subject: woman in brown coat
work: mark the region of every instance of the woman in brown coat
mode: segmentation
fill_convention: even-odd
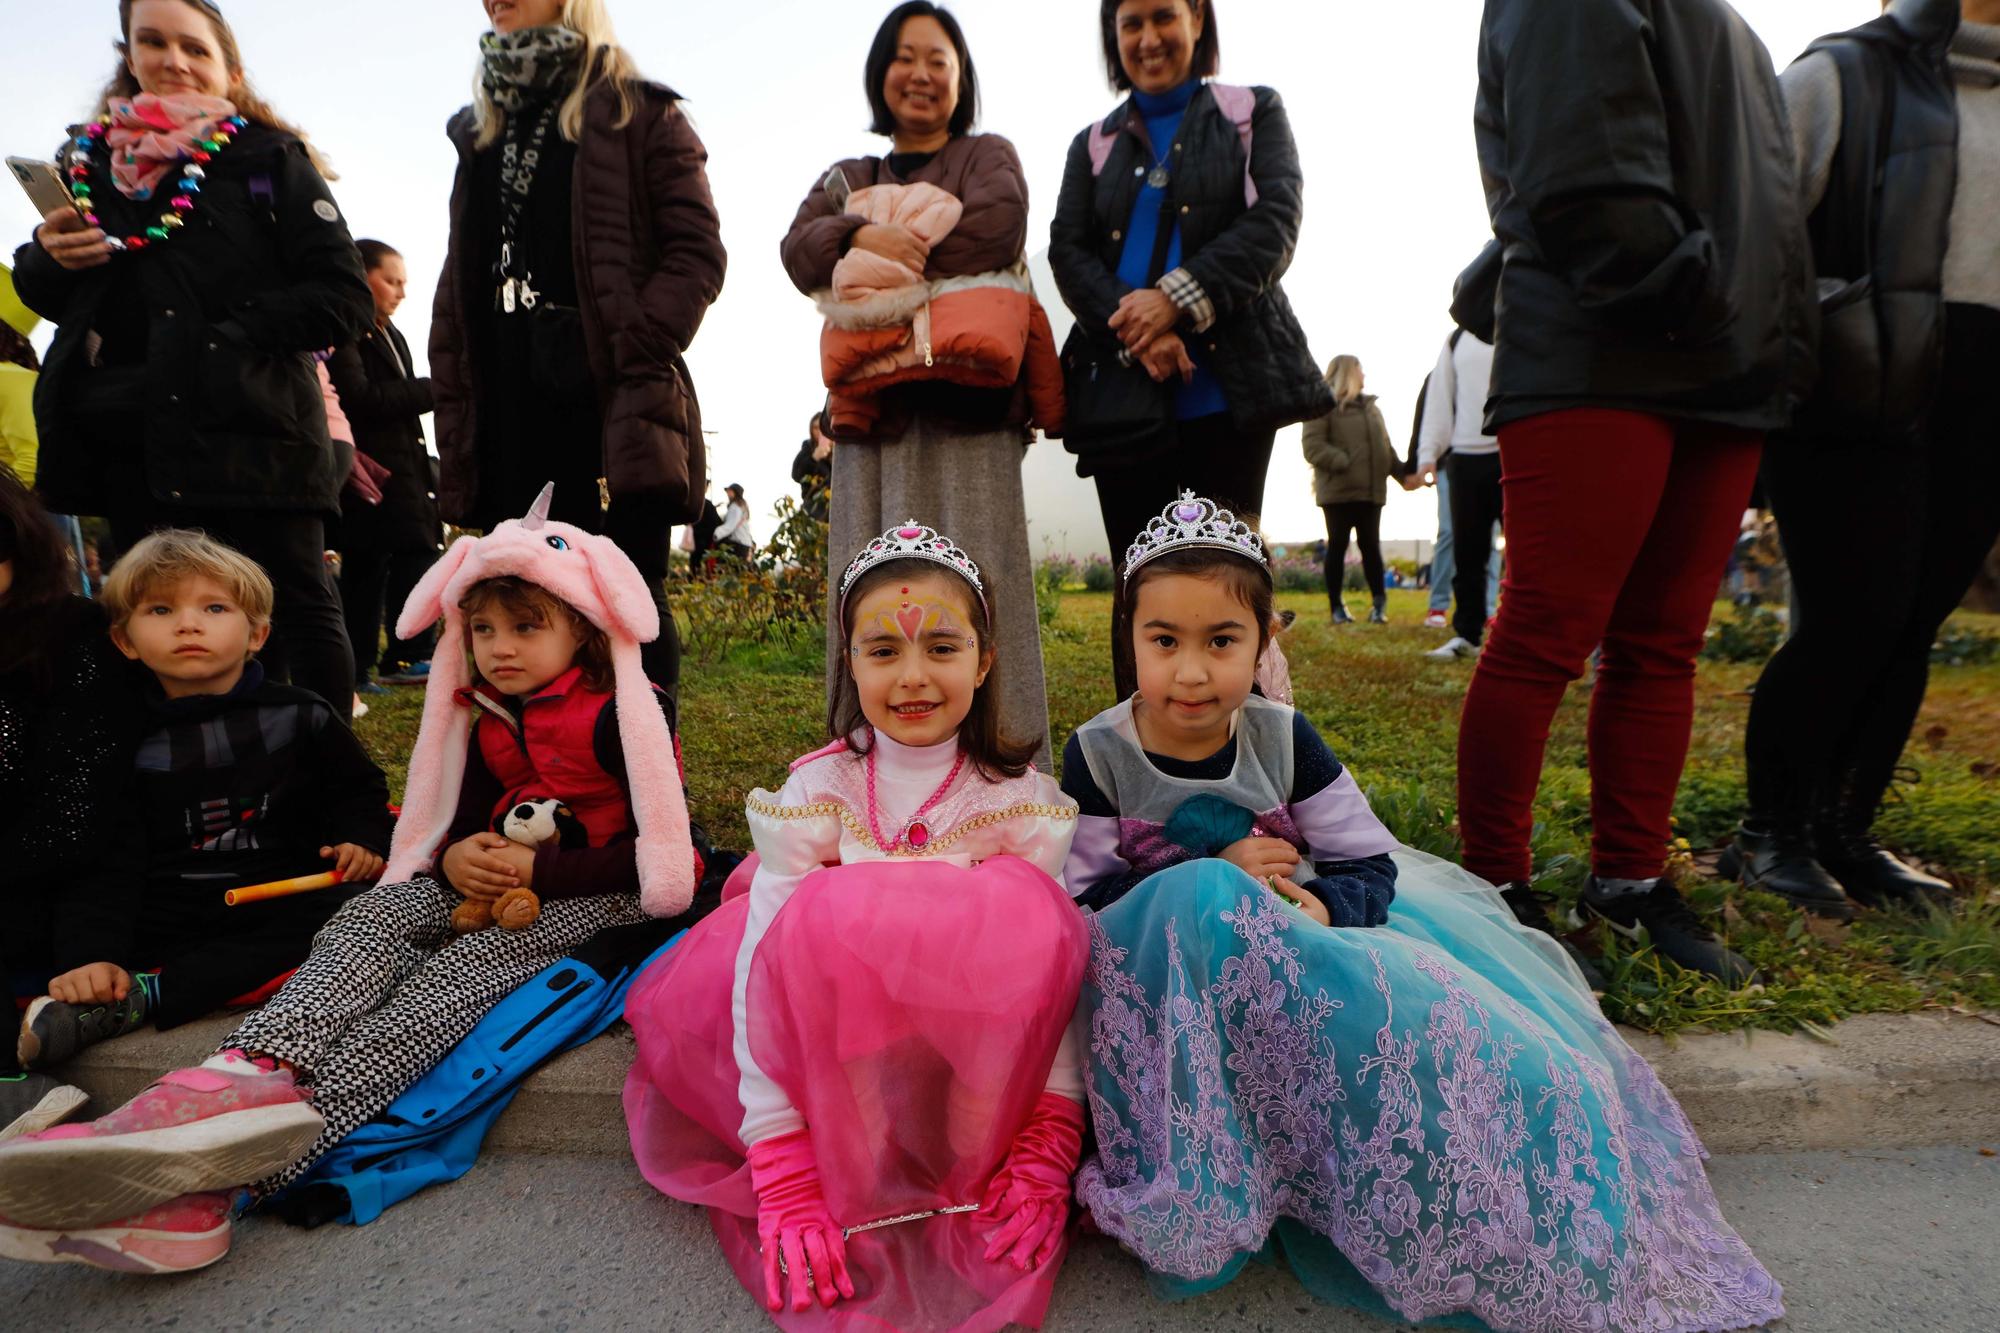
[[[1323,510],[1327,532],[1324,577],[1335,625],[1352,621],[1341,596],[1350,532],[1359,542],[1365,578],[1374,601],[1369,623],[1386,623],[1385,573],[1379,534],[1381,512],[1386,502],[1388,481],[1401,467],[1374,396],[1363,393],[1364,377],[1357,357],[1341,354],[1328,366],[1327,377],[1336,401],[1332,412],[1304,424],[1303,451],[1314,472],[1315,501]]]
[[[932,280],[1009,270],[1024,262],[1028,197],[1023,171],[1013,146],[999,135],[970,133],[977,116],[977,86],[972,60],[957,21],[927,0],[911,0],[892,11],[879,29],[866,65],[865,87],[874,115],[872,130],[891,139],[889,154],[846,159],[813,183],[780,248],[787,274],[808,296],[831,286],[834,265],[852,248],[904,262]],[[880,394],[881,418],[866,436],[840,435],[833,451],[829,542],[830,600],[838,600],[837,579],[856,551],[897,521],[912,518],[949,536],[972,556],[984,574],[996,614],[997,678],[1003,731],[1012,738],[1037,743],[1037,766],[1050,772],[1047,708],[1021,477],[1028,416],[1024,384],[991,390],[926,379],[896,386]],[[876,184],[933,184],[959,199],[964,211],[955,228],[932,248],[903,227],[871,224],[843,211],[847,192]],[[849,679],[836,605],[829,613],[828,687],[830,695]]]
[[[671,526],[695,519],[707,484],[699,408],[683,355],[723,282],[725,254],[705,173],[706,151],[667,87],[641,79],[615,37],[603,0],[515,0],[488,8],[494,28],[483,37],[480,91],[447,127],[460,159],[452,194],[450,247],[435,301],[430,349],[442,470],[441,507],[447,521],[482,529],[525,512],[544,483],[555,482],[552,518],[610,536],[647,578],[661,612],[661,637],[644,649],[648,675],[671,694],[679,676],[679,640],[663,596]],[[608,484],[609,508],[600,501],[599,478]]]

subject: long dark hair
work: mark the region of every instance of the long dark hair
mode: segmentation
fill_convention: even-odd
[[[960,25],[951,13],[928,0],[907,0],[891,11],[878,29],[864,66],[864,82],[872,115],[871,132],[891,137],[898,126],[887,104],[884,87],[887,72],[899,48],[901,27],[910,19],[928,17],[938,22],[954,45],[960,65],[958,99],[947,128],[952,139],[967,134],[978,121],[979,97],[977,78],[969,48]]]
[[[1183,0],[1190,13],[1203,19],[1203,31],[1194,44],[1191,78],[1200,79],[1214,77],[1220,69],[1219,40],[1213,0]],[[1117,38],[1117,13],[1124,0],[1100,0],[1100,22],[1102,50],[1109,82],[1115,91],[1130,91],[1133,85],[1123,66]]]
[[[52,616],[78,588],[73,558],[60,528],[13,472],[0,465],[0,559],[13,562],[12,584],[0,601],[0,676],[35,668],[39,687],[46,687],[50,654],[59,648],[48,632]]]
[[[1028,770],[1037,746],[1002,734],[999,722],[999,659],[991,628],[993,617],[978,593],[966,583],[981,652],[994,652],[993,664],[984,682],[975,692],[971,707],[957,734],[959,745],[980,775],[989,780],[1019,777]],[[828,710],[828,738],[845,740],[861,754],[871,748],[870,726],[862,710],[851,670],[840,671]],[[869,591],[884,583],[952,572],[944,566],[927,560],[903,559],[878,564],[861,577],[843,600],[840,616],[840,644],[845,645],[852,636],[851,608],[861,603]],[[855,736],[864,738],[857,746]]]

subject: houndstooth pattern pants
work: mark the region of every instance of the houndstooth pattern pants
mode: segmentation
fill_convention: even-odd
[[[319,932],[307,960],[281,990],[237,1028],[222,1046],[276,1057],[295,1066],[328,1124],[307,1155],[279,1174],[254,1185],[260,1196],[289,1184],[343,1137],[379,1113],[437,1064],[506,996],[601,930],[645,920],[635,895],[608,895],[544,902],[539,920],[521,932],[494,927],[460,937],[449,924],[460,895],[430,878],[376,887],[349,901]]]

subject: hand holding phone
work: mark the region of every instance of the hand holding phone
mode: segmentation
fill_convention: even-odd
[[[103,265],[110,260],[112,251],[100,229],[90,226],[73,205],[58,169],[51,163],[16,157],[7,158],[8,168],[44,217],[34,236],[44,251],[62,267],[73,272]]]

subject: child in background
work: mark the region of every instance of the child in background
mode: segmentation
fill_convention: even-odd
[[[1674,1098],[1606,1021],[1575,968],[1547,934],[1520,926],[1492,886],[1399,844],[1302,714],[1251,693],[1256,661],[1273,625],[1273,589],[1261,539],[1212,502],[1188,494],[1150,523],[1125,557],[1139,691],[1077,730],[1065,752],[1064,787],[1082,809],[1067,873],[1072,891],[1091,907],[1092,956],[1080,1011],[1091,1023],[1090,1099],[1098,1154],[1082,1168],[1077,1191],[1098,1227],[1141,1257],[1158,1292],[1173,1299],[1224,1285],[1253,1257],[1277,1249],[1314,1295],[1408,1322],[1472,1314],[1493,1330],[1739,1328],[1782,1317],[1779,1287],[1720,1215],[1694,1134]]]
[[[231,1195],[247,1184],[258,1199],[299,1177],[326,1149],[379,1112],[445,1056],[505,995],[602,929],[685,912],[698,878],[666,701],[644,677],[638,645],[658,633],[657,614],[640,574],[609,540],[547,519],[546,489],[529,516],[480,538],[462,537],[419,584],[400,620],[405,637],[445,619],[384,884],[353,899],[324,927],[299,971],[203,1065],[170,1073],[118,1111],[86,1126],[67,1126],[0,1146],[0,1255],[146,1272],[182,1271],[215,1262],[229,1249]],[[495,818],[530,796],[567,804],[588,833],[588,847],[527,849],[492,832]],[[461,899],[489,901],[514,888],[529,888],[543,901],[530,925],[456,934],[451,919]]]
[[[102,608],[77,594],[74,566],[62,529],[13,473],[0,466],[0,807],[9,813],[0,826],[0,906],[6,924],[0,931],[0,1005],[44,994],[50,977],[91,960],[89,930],[77,909],[117,894],[141,869],[141,860],[106,856],[104,848],[127,818],[121,795],[145,718],[137,673],[111,645]],[[83,1107],[85,1094],[43,1074],[20,1071],[11,1026],[0,1039],[0,1140],[47,1128]]]
[[[192,1021],[284,975],[304,960],[315,934],[352,891],[325,891],[228,907],[226,890],[335,869],[355,886],[380,875],[392,825],[386,780],[348,729],[315,694],[267,681],[255,655],[269,633],[273,586],[254,561],[198,533],[170,528],[144,538],[113,567],[101,595],[116,650],[146,668],[147,722],[125,779],[127,814],[100,830],[99,861],[137,866],[136,872],[67,887],[65,956],[86,960],[54,976],[22,1017],[16,1053],[25,1068],[57,1067],[95,1043],[151,1023],[162,1030]]]
[[[1060,1262],[1083,1121],[1081,1071],[1068,1031],[1087,948],[1082,921],[1059,884],[1075,809],[1029,762],[1035,743],[999,733],[992,609],[975,563],[947,539],[913,521],[878,537],[849,565],[837,595],[846,667],[828,719],[833,743],[796,761],[781,792],[753,791],[746,812],[760,860],[747,893],[733,898],[635,983],[626,1007],[639,1050],[624,1096],[635,1156],[648,1179],[670,1196],[706,1206],[731,1267],[783,1327],[944,1331],[1039,1325]]]

